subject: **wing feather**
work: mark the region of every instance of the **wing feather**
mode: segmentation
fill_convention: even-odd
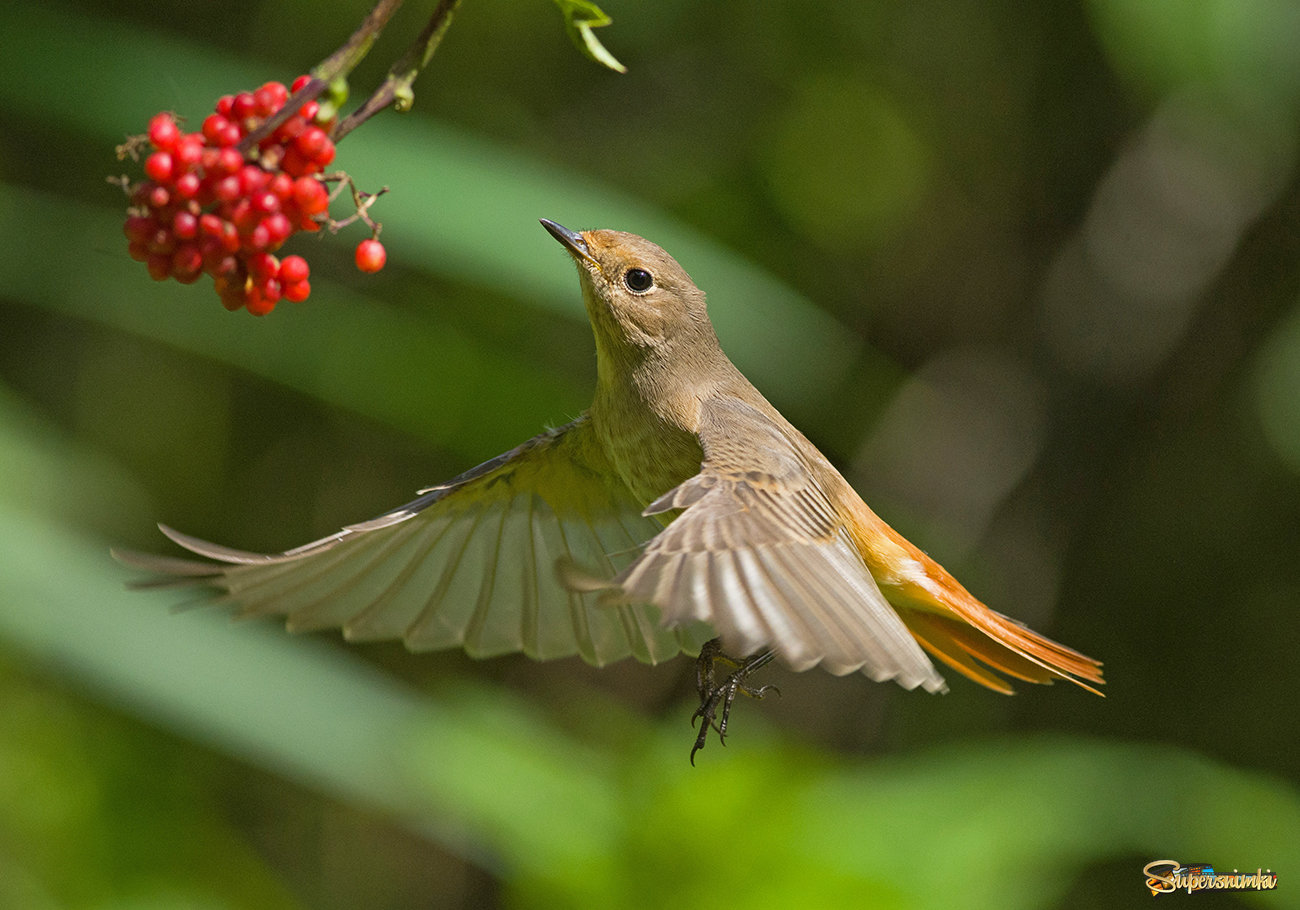
[[[612,576],[632,560],[639,546],[662,528],[661,521],[642,515],[640,504],[610,466],[585,417],[543,434],[443,484],[423,490],[414,501],[283,553],[261,554],[225,547],[162,526],[165,535],[208,562],[115,550],[121,562],[156,574],[137,586],[204,586],[211,601],[234,603],[239,616],[282,615],[293,632],[340,627],[347,638],[358,641],[400,638],[414,651],[462,646],[476,657],[519,651],[542,660],[575,654],[598,666],[631,655],[648,662],[659,662],[698,644],[699,629],[665,630],[654,606],[630,604],[602,607],[595,593],[571,591],[558,580],[554,563],[563,556]]]
[[[860,670],[874,679],[894,679],[904,686],[941,690],[945,685],[919,645],[886,600],[848,536],[840,518],[780,424],[748,403],[716,399],[702,403],[700,439],[705,458],[701,472],[649,505],[647,514],[683,510],[614,581],[619,601],[654,603],[670,625],[704,621],[714,628],[729,652],[740,656],[771,648],[795,671],[818,665],[839,674]],[[743,451],[731,440],[744,438]]]

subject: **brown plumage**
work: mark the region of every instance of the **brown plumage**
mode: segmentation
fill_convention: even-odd
[[[715,634],[728,654],[745,655],[770,649],[795,671],[820,666],[838,675],[860,670],[871,678],[939,692],[946,687],[925,652],[991,690],[1012,691],[1004,676],[1041,684],[1064,678],[1091,690],[1103,681],[1099,662],[1054,642],[981,604],[945,570],[878,518],[822,454],[750,384],[723,354],[705,310],[704,295],[672,257],[640,236],[605,230],[577,233],[543,222],[573,255],[596,340],[598,382],[590,411],[378,517],[282,554],[256,554],[233,550],[162,528],[173,541],[213,562],[119,552],[121,561],[157,573],[149,584],[204,585],[246,615],[283,614],[292,630],[339,627],[350,640],[401,638],[415,651],[458,646],[479,657],[518,650],[540,659],[576,654],[597,665],[631,655],[653,663],[695,649]]]

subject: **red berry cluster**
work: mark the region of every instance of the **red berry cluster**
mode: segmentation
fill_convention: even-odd
[[[268,314],[281,298],[299,303],[310,295],[309,266],[301,256],[278,257],[273,254],[296,231],[316,231],[328,221],[330,194],[319,175],[334,159],[335,147],[328,133],[334,121],[318,122],[319,102],[307,101],[292,117],[252,145],[244,140],[284,106],[289,97],[310,79],[302,75],[289,90],[280,82],[269,82],[254,92],[223,96],[197,132],[184,133],[170,113],[158,113],[150,121],[146,140],[153,150],[143,162],[146,179],[129,187],[131,205],[124,227],[131,257],[146,264],[154,280],[174,279],[187,284],[208,273],[224,306],[231,311],[243,308],[256,315]]]

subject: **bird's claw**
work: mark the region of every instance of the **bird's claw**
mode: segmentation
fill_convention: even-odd
[[[696,753],[705,746],[710,729],[716,730],[720,743],[724,745],[731,707],[738,693],[761,700],[770,690],[780,696],[779,689],[772,685],[750,686],[746,681],[750,675],[771,661],[775,655],[770,650],[757,653],[743,659],[737,659],[724,654],[718,639],[711,639],[702,647],[697,663],[697,681],[700,704],[690,719],[694,728],[696,720],[703,720],[690,755],[692,766]],[[715,665],[720,662],[735,668],[720,682],[716,682]]]

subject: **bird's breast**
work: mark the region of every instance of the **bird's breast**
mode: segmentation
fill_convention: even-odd
[[[683,429],[674,421],[665,418],[644,405],[638,407],[632,402],[619,402],[597,397],[590,415],[598,435],[612,463],[633,494],[644,504],[648,504],[669,490],[699,473],[703,455],[697,434]]]

